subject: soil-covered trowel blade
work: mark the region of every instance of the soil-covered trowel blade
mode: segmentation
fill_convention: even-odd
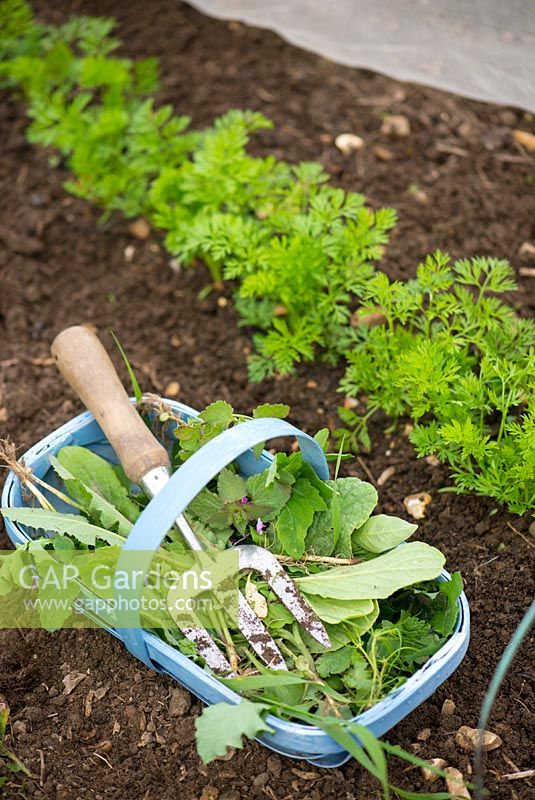
[[[281,653],[264,625],[251,607],[247,602],[244,596],[240,592],[239,597],[239,628],[241,632],[255,651],[270,669],[279,670],[286,670],[287,668]]]
[[[301,625],[314,639],[327,648],[331,648],[331,643],[325,627],[295,584],[286,573],[273,554],[263,548],[253,545],[239,545],[234,548],[239,554],[239,565],[240,571],[247,569],[257,572],[264,578],[282,602]]]
[[[205,661],[208,667],[216,674],[224,674],[228,676],[232,676],[232,668],[227,658],[217,645],[206,629],[200,627],[196,628],[187,628],[185,627],[180,629],[185,637],[196,645],[197,652]]]

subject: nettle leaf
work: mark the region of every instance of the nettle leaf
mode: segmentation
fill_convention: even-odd
[[[349,647],[343,647],[337,650],[328,652],[320,656],[315,663],[316,669],[320,677],[325,678],[331,675],[342,674],[350,667],[352,660],[353,648]]]
[[[195,533],[200,540],[205,543],[210,543],[220,550],[225,550],[234,532],[232,528],[213,525],[207,526],[197,519],[190,516],[188,520]],[[182,544],[182,537],[180,537],[180,544]]]
[[[68,514],[36,508],[2,508],[0,510],[3,516],[15,522],[35,528],[65,534],[71,536],[83,545],[94,546],[97,540],[101,540],[111,545],[124,543],[124,537],[89,523],[85,518],[79,515]]]
[[[225,467],[219,474],[217,484],[218,492],[220,500],[224,503],[232,503],[241,500],[247,493],[246,481],[240,476],[229,469]]]
[[[348,670],[343,674],[342,679],[344,683],[347,687],[365,692],[370,690],[373,685],[373,678],[370,666],[362,655],[357,655],[353,652],[352,662]]]
[[[288,405],[280,403],[275,404],[265,403],[254,409],[252,414],[253,418],[278,418],[283,419],[287,417],[290,411],[290,407]]]
[[[352,533],[352,542],[355,547],[359,547],[374,553],[380,553],[391,549],[407,539],[416,531],[418,526],[400,518],[382,514],[372,516],[359,528]]]
[[[325,503],[318,491],[306,478],[298,478],[292,486],[290,499],[281,511],[276,524],[276,531],[285,552],[298,560],[304,553],[305,549],[305,539],[307,532],[311,525],[316,511],[321,511],[325,509]]]
[[[4,596],[13,590],[13,588],[20,585],[20,577],[22,573],[22,569],[28,564],[27,550],[26,546],[18,546],[15,550],[8,554],[2,555],[0,562],[0,596]]]
[[[227,515],[218,496],[213,492],[205,488],[190,502],[187,511],[198,519],[207,526],[212,526],[215,528],[224,529],[228,528]]]
[[[246,481],[246,493],[250,500],[246,507],[247,513],[254,517],[261,517],[264,522],[273,520],[284,508],[289,499],[292,490],[290,485],[283,484],[277,480],[266,485],[266,473],[264,472],[249,477]]]
[[[214,426],[220,426],[225,429],[232,423],[234,412],[232,407],[227,401],[219,400],[209,405],[201,412],[200,416],[204,422]]]
[[[317,595],[309,595],[307,599],[316,614],[325,622],[332,624],[338,624],[346,620],[366,616],[372,613],[374,608],[374,601],[370,599],[359,600],[357,601],[337,600],[333,598],[324,598]]]
[[[100,496],[111,505],[116,508],[119,513],[134,523],[140,513],[140,507],[129,497],[125,487],[119,478],[113,465],[87,448],[76,446],[69,446],[61,449],[57,455],[57,460],[70,474],[73,478],[79,481],[92,492]],[[81,495],[73,494],[73,498],[81,503],[85,502],[83,490]],[[76,486],[73,485],[73,489],[76,493]]]
[[[243,736],[252,739],[260,733],[265,731],[272,732],[262,717],[268,706],[246,700],[234,705],[223,703],[218,703],[205,708],[195,722],[197,749],[201,760],[205,763],[209,763],[219,756],[225,755],[227,748],[232,747],[239,749],[243,747]]]
[[[400,589],[422,581],[431,580],[439,576],[445,562],[445,557],[439,550],[421,542],[413,542],[396,548],[367,562],[345,567],[338,567],[294,580],[306,595],[317,595],[345,600],[368,599],[384,599]]]

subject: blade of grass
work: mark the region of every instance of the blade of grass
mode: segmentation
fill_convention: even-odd
[[[137,402],[141,401],[143,394],[133,369],[120,342],[114,332],[110,331],[112,337],[121,355],[129,375],[134,395]]]

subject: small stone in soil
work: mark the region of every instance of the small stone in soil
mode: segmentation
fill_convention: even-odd
[[[520,257],[525,258],[531,258],[535,257],[535,245],[530,242],[526,241],[520,247],[518,252]]]
[[[269,756],[267,760],[267,768],[270,773],[276,777],[279,777],[282,771],[282,764],[281,759],[277,756]]]
[[[444,702],[442,706],[441,711],[442,716],[448,717],[454,715],[456,710],[456,705],[453,700],[448,698]]]
[[[111,741],[109,740],[103,740],[97,744],[95,749],[99,750],[101,752],[109,752],[111,751],[113,746]]]
[[[425,517],[426,509],[432,499],[430,495],[426,492],[422,492],[407,496],[403,500],[403,504],[408,513],[415,519],[422,519]]]
[[[396,471],[395,467],[391,466],[384,469],[377,479],[377,485],[382,486],[394,475]]]
[[[177,687],[171,693],[169,704],[169,713],[171,717],[177,717],[184,716],[189,710],[191,706],[191,697],[187,691],[181,688]]]
[[[179,394],[181,389],[180,384],[176,381],[172,381],[168,383],[164,390],[164,395],[168,397],[177,397]]]
[[[125,247],[124,253],[124,257],[127,262],[132,262],[135,255],[135,249],[133,245],[127,245],[129,246]]]
[[[466,752],[474,752],[481,734],[480,730],[475,728],[471,728],[467,726],[461,726],[455,736],[455,741],[458,746]],[[484,753],[499,748],[503,743],[501,737],[492,731],[484,730],[482,733],[482,749]]]
[[[528,151],[531,152],[535,152],[535,134],[530,133],[526,131],[520,130],[513,130],[513,137],[516,143],[520,145]]]
[[[433,782],[437,780],[439,776],[431,770],[424,767],[422,767],[421,770],[422,775],[427,782]],[[447,763],[443,758],[434,758],[428,759],[429,765],[439,769],[443,769]]]
[[[375,146],[373,149],[374,154],[378,160],[385,162],[391,161],[394,157],[394,155],[391,151],[384,147],[380,146]]]
[[[360,136],[350,133],[341,133],[335,139],[335,145],[339,151],[346,155],[348,155],[361,149],[364,145],[364,141]]]
[[[86,673],[71,672],[64,676],[62,681],[65,687],[64,692],[65,695],[70,695],[71,693],[86,676]]]
[[[358,401],[356,398],[350,397],[345,397],[343,403],[343,407],[346,409],[351,410],[357,407],[358,405]]]
[[[384,118],[381,127],[381,132],[384,134],[393,138],[405,138],[409,136],[411,131],[410,123],[407,117],[403,115],[389,115]]]
[[[150,226],[146,220],[141,217],[136,220],[128,226],[128,230],[131,235],[140,240],[144,240],[148,238],[150,234]]]
[[[270,774],[267,772],[262,772],[254,778],[253,782],[253,786],[256,788],[262,787],[270,782]]]
[[[218,800],[219,796],[219,791],[216,787],[212,785],[208,785],[203,788],[201,795],[200,800]]]
[[[464,798],[470,800],[471,796],[464,783],[463,775],[458,769],[451,767],[447,767],[444,771],[446,774],[446,783],[448,791],[456,798]]]
[[[430,738],[431,734],[431,730],[430,728],[426,728],[422,730],[417,734],[417,740],[420,741],[426,741]]]

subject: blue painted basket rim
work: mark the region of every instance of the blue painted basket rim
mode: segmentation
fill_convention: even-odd
[[[467,647],[470,618],[468,601],[464,591],[458,601],[459,615],[455,631],[440,649],[421,667],[400,686],[370,708],[350,720],[366,726],[377,722],[387,710],[391,711],[393,706],[408,704],[404,716],[411,712],[410,699],[416,689],[427,677],[426,673],[433,669],[439,662],[446,661],[455,655],[461,660]],[[151,632],[143,630],[149,651],[187,666],[188,671],[215,687],[231,703],[240,703],[243,697],[220,682],[217,678]],[[269,713],[265,718],[269,725],[284,725],[284,730],[312,744],[321,756],[346,752],[335,741],[316,726],[287,720]],[[27,450],[22,457],[29,466],[49,453],[57,441],[77,432],[93,423],[99,428],[91,412],[85,411],[63,424]],[[11,470],[7,477],[2,494],[2,506],[11,508],[13,496],[21,482]],[[29,539],[19,524],[3,519],[12,543],[20,543]],[[197,410],[183,403],[164,398],[165,402],[186,416],[199,416]],[[120,639],[115,629],[103,625],[103,629]],[[94,438],[91,443],[108,442],[103,432],[100,439]],[[450,579],[450,573],[443,569],[441,577],[446,580]],[[265,450],[263,456],[270,461],[274,457]],[[284,750],[268,744],[272,749],[287,755]],[[160,671],[175,677],[172,672],[163,667]],[[303,759],[311,754],[302,754]]]

